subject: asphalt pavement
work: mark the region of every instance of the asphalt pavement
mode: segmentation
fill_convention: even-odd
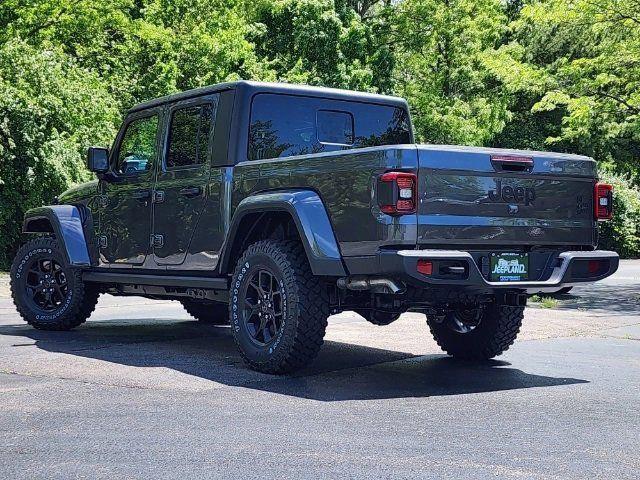
[[[0,289],[0,479],[263,478],[479,478],[638,479],[640,473],[640,261],[625,261],[616,275],[596,285],[581,287],[560,298],[556,309],[528,308],[519,340],[499,359],[479,365],[452,360],[441,353],[431,338],[422,315],[406,314],[389,327],[374,327],[352,312],[330,317],[326,343],[312,367],[291,377],[274,377],[246,370],[234,347],[229,328],[199,325],[175,302],[104,296],[88,323],[71,332],[40,332],[23,325],[4,290]]]

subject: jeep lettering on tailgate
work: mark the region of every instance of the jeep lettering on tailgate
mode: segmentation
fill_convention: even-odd
[[[502,180],[497,179],[496,182],[496,189],[487,191],[489,199],[495,202],[518,203],[522,203],[527,206],[531,205],[536,197],[534,188],[524,187],[514,187],[507,185],[502,186]]]

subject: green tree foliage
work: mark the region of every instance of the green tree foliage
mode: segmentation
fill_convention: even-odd
[[[52,46],[59,47],[84,67],[98,73],[109,90],[119,102],[121,110],[139,101],[190,88],[237,78],[261,78],[269,75],[262,72],[253,51],[253,46],[246,38],[251,27],[244,19],[244,9],[240,1],[210,0],[112,0],[108,2],[96,2],[92,0],[10,0],[16,4],[8,9],[13,15],[4,14],[0,9],[0,25],[9,24],[5,29],[7,37],[17,36],[42,49]],[[3,17],[18,18],[13,21],[3,21]]]
[[[51,202],[54,196],[74,184],[90,178],[83,164],[84,149],[91,144],[110,145],[121,118],[121,113],[138,101],[181,90],[241,77],[269,79],[270,73],[262,71],[254,53],[253,45],[246,39],[250,26],[243,18],[244,12],[240,2],[191,0],[114,0],[106,3],[89,0],[8,0],[0,4],[0,266],[5,266],[17,247],[21,219],[26,209]]]
[[[596,158],[617,187],[616,202],[620,220],[602,226],[603,241],[627,255],[638,255],[638,214],[640,175],[640,0],[109,0],[1,0],[0,5],[0,266],[5,266],[17,244],[21,217],[26,208],[50,202],[55,194],[90,177],[83,167],[83,148],[90,144],[109,145],[125,110],[137,102],[176,91],[238,78],[298,82],[401,95],[409,100],[419,141],[555,150],[587,154]]]
[[[366,18],[365,14],[373,10],[377,2],[366,3],[367,8],[354,9],[345,2],[329,0],[258,0],[251,10],[254,30],[251,37],[256,45],[256,52],[275,73],[278,80],[354,89],[380,91],[390,90],[391,56],[389,50],[381,47],[380,36],[384,35],[382,23],[376,18]]]
[[[614,170],[638,177],[640,150],[640,0],[545,0],[530,3],[522,8],[518,17],[511,25],[512,40],[498,49],[493,59],[494,72],[505,84],[506,88],[512,95],[512,105],[517,113],[502,140],[512,147],[526,131],[537,147],[583,153],[594,157]]]
[[[97,76],[84,69],[59,50],[39,51],[19,40],[13,40],[0,46],[0,262],[5,264],[15,249],[24,212],[29,208],[51,202],[53,196],[72,184],[87,180],[89,177],[82,164],[82,153],[86,145],[106,143],[114,136],[114,125],[119,115],[113,100]]]
[[[413,109],[416,132],[420,140],[432,143],[455,143],[481,145],[486,143],[503,128],[509,117],[507,106],[508,97],[485,64],[483,53],[494,47],[503,35],[506,28],[507,19],[499,0],[405,0],[399,4],[393,18],[394,25],[391,40],[400,47],[396,48],[398,67],[394,77],[397,92],[409,99]]]
[[[640,250],[640,188],[632,184],[629,178],[621,175],[604,171],[600,173],[602,178],[614,186],[614,198],[613,198],[615,214],[612,220],[601,224],[600,229],[599,248],[614,250],[624,257],[637,257]]]

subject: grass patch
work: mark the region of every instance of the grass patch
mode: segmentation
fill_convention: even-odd
[[[530,297],[530,301],[538,306],[542,308],[556,308],[560,302],[556,298],[545,296],[542,297],[538,295],[534,295]]]

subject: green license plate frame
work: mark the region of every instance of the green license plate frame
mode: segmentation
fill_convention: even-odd
[[[490,254],[490,281],[495,282],[509,282],[526,281],[529,277],[529,257],[528,253],[507,252],[501,252]]]

